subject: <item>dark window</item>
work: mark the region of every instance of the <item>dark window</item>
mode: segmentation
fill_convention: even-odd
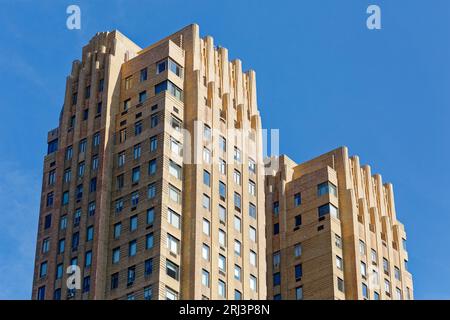
[[[294,204],[295,206],[299,206],[301,203],[301,195],[302,194],[298,193],[294,195]]]
[[[58,139],[55,139],[51,141],[48,144],[48,154],[50,154],[57,151],[58,149]]]
[[[273,227],[273,231],[274,235],[280,234],[279,233],[279,223],[275,223]]]
[[[148,259],[145,261],[144,270],[144,274],[147,276],[152,274],[153,270],[153,261],[152,259]]]
[[[295,215],[295,226],[297,227],[301,225],[302,223],[302,217],[301,215],[297,215],[296,217]]]
[[[295,266],[295,278],[297,281],[301,279],[302,275],[302,265],[300,264]]]
[[[115,273],[111,275],[111,289],[115,289],[118,288],[119,280],[119,273]]]
[[[277,201],[273,203],[273,213],[276,217],[279,213],[279,202]]]
[[[135,266],[133,266],[128,268],[127,277],[127,286],[132,286],[135,280]]]
[[[98,90],[99,92],[103,92],[104,88],[104,79],[100,79],[99,81],[99,85]]]
[[[50,228],[51,224],[51,214],[47,215],[46,215],[44,219],[44,229],[46,229]]]
[[[281,275],[278,271],[278,273],[273,274],[273,285],[276,286],[280,285],[281,283]]]

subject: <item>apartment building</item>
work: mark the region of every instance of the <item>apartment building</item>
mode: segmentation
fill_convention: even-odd
[[[262,157],[261,121],[257,105],[255,72],[243,72],[241,60],[228,60],[228,50],[214,45],[213,37],[200,37],[198,25],[193,24],[143,49],[117,31],[97,33],[82,50],[82,60],[73,62],[71,73],[67,78],[64,104],[60,113],[59,126],[48,133],[48,152],[45,156],[32,299],[266,299],[266,257],[264,189]]]
[[[405,228],[397,219],[392,185],[384,182],[379,174],[372,175],[370,166],[361,166],[357,156],[349,157],[347,148],[342,147],[303,163],[297,164],[286,156],[271,159],[278,162],[280,169],[267,176],[265,188],[266,196],[267,274],[268,299],[280,300],[285,299],[389,299],[394,300],[413,299],[413,287],[412,278],[407,266],[408,258]]]

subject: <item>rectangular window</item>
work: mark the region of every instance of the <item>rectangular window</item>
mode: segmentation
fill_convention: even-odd
[[[250,276],[250,289],[255,292],[257,292],[257,278],[255,276],[251,275]]]
[[[147,95],[146,91],[143,91],[139,93],[139,103],[144,103],[147,99]]]
[[[46,229],[50,228],[51,224],[51,220],[52,220],[51,214],[49,214],[45,216],[44,219],[44,229]]]
[[[257,214],[256,207],[254,204],[250,203],[249,206],[249,216],[255,219],[256,219]]]
[[[257,266],[257,256],[256,252],[255,252],[251,250],[250,249],[249,261],[250,259],[250,264],[255,267]]]
[[[167,218],[169,223],[170,224],[176,228],[179,229],[181,228],[181,222],[180,224],[181,216],[174,211],[170,209],[168,209],[168,214]]]
[[[181,204],[181,191],[179,190],[175,187],[170,184],[169,185],[169,196],[170,200],[176,203]]]
[[[100,133],[98,132],[96,132],[93,137],[93,146],[95,147],[100,145]]]
[[[241,242],[237,240],[235,240],[234,243],[234,252],[237,256],[241,256]]]
[[[249,191],[249,194],[253,196],[257,195],[256,194],[256,186],[254,182],[250,180],[249,183],[248,187]]]
[[[224,175],[226,174],[226,164],[225,160],[221,159],[219,159],[219,172]]]
[[[235,265],[234,268],[234,278],[239,281],[241,281],[241,267],[237,265]]]
[[[150,151],[153,152],[157,150],[158,145],[158,141],[157,136],[152,136],[150,139]]]
[[[116,239],[120,238],[121,232],[121,223],[119,222],[114,225],[114,230],[113,234],[115,240]]]
[[[239,217],[235,216],[234,217],[234,227],[237,232],[241,233],[241,219]]]
[[[145,69],[140,70],[140,82],[146,81],[147,79],[147,68],[143,68]]]
[[[113,248],[112,257],[112,263],[115,264],[119,262],[120,260],[120,249],[119,247],[114,249]]]
[[[131,266],[133,267],[129,267],[127,273],[127,286],[132,286],[135,280],[136,273],[135,266]]]
[[[87,251],[85,254],[85,267],[90,267],[92,263],[92,251]]]
[[[369,297],[368,288],[366,284],[362,283],[362,295],[364,299],[368,299]]]
[[[139,182],[140,178],[140,167],[136,167],[132,169],[132,182],[133,184],[137,184]]]
[[[337,269],[342,270],[343,270],[343,261],[341,257],[337,256],[336,257],[336,265]]]
[[[219,195],[221,200],[224,201],[226,200],[226,187],[225,183],[224,183],[221,181],[219,181]]]
[[[179,77],[182,77],[182,67],[175,62],[171,59],[169,58],[168,60],[169,70],[173,73]]]
[[[170,174],[178,179],[181,179],[182,175],[182,171],[181,166],[180,166],[171,160],[169,162],[169,172]]]
[[[153,233],[151,233],[146,235],[146,249],[152,249],[154,245],[154,238]]]
[[[345,292],[344,289],[344,281],[340,278],[338,276],[337,281],[337,287],[340,292]]]
[[[205,194],[203,194],[202,202],[203,208],[204,208],[208,211],[210,211],[211,207],[211,201],[209,196]]]
[[[139,193],[140,192],[136,191],[131,194],[131,205],[132,207],[136,207],[138,205],[139,201]]]
[[[226,247],[226,235],[225,231],[224,231],[220,229],[219,230],[218,236],[219,244],[222,247]]]
[[[206,261],[210,261],[210,247],[207,245],[203,243],[202,248],[202,258]]]
[[[167,244],[167,249],[173,253],[177,254],[179,253],[180,241],[180,240],[169,234],[167,236],[167,241],[166,246]]]
[[[132,100],[128,99],[124,101],[123,104],[123,111],[127,111],[130,107],[131,103],[131,101]]]
[[[156,95],[164,91],[167,91],[178,100],[183,101],[183,91],[170,81],[166,80],[156,85],[155,86],[155,95]]]
[[[295,266],[295,277],[296,281],[299,281],[301,279],[302,275],[302,266],[303,265],[299,264]]]
[[[203,153],[203,158],[204,164],[210,164],[211,162],[211,154],[210,150],[205,147],[204,146]]]
[[[179,280],[179,266],[169,260],[166,260],[166,274],[176,280]]]
[[[294,248],[294,257],[296,257],[296,258],[301,256],[302,254],[302,245],[299,243],[295,245]]]
[[[137,251],[137,244],[136,240],[131,240],[133,241],[129,242],[129,256],[131,257],[136,255]]]
[[[219,253],[218,260],[218,266],[220,271],[225,272],[226,272],[226,257],[220,254]]]
[[[301,203],[301,195],[302,194],[298,193],[294,195],[294,206],[299,206]]]
[[[272,260],[273,264],[273,268],[275,269],[279,268],[281,260],[281,256],[279,251],[278,251],[274,253],[273,254]]]
[[[209,284],[210,279],[209,272],[203,269],[202,270],[202,285],[208,288],[209,288],[210,285]]]
[[[296,217],[295,215],[295,227],[297,227],[301,226],[302,222],[302,217],[301,215],[297,215]]]
[[[226,140],[223,136],[219,136],[219,147],[221,151],[226,152]]]
[[[152,286],[148,286],[144,288],[144,300],[152,300],[153,293]]]
[[[295,288],[295,299],[298,300],[303,300],[303,288],[302,286]]]
[[[149,259],[147,259],[144,263],[144,275],[147,276],[151,275],[153,271],[153,259],[151,258]]]
[[[56,172],[55,170],[51,170],[48,174],[48,185],[53,185],[55,183],[56,179]]]
[[[131,217],[130,218],[129,224],[130,226],[130,231],[134,231],[137,230],[138,224],[138,217],[139,216],[135,215]]]
[[[134,124],[134,130],[135,136],[139,136],[142,132],[143,124],[142,126],[142,121],[139,121]]]
[[[146,222],[148,225],[152,225],[154,222],[155,215],[154,210],[154,208],[151,208],[147,210],[146,217]]]
[[[321,196],[327,194],[331,194],[335,196],[337,196],[337,189],[335,185],[328,181],[318,185],[318,196]]]
[[[94,228],[93,226],[89,226],[87,229],[86,234],[86,241],[88,242],[93,240],[94,236]]]
[[[204,219],[203,220],[203,224],[202,229],[204,234],[208,236],[210,235],[210,222],[208,220]]]
[[[50,141],[48,144],[48,149],[47,154],[50,154],[56,152],[58,148],[58,139],[57,139]]]
[[[275,223],[273,226],[273,234],[275,235],[279,234],[279,223]]]
[[[274,216],[278,216],[279,214],[279,202],[277,201],[273,203],[273,212]]]
[[[241,212],[241,195],[236,192],[234,194],[234,202],[235,210],[239,212]]]
[[[339,219],[339,215],[338,208],[337,208],[333,205],[329,203],[328,204],[320,206],[318,209],[318,214],[319,218],[326,216],[327,214],[331,214],[331,216],[337,219]]]
[[[225,299],[226,297],[226,285],[224,281],[220,280],[218,282],[218,294],[221,298]]]
[[[210,173],[208,171],[204,170],[203,173],[203,181],[204,185],[207,185],[205,186],[210,187]]]
[[[153,175],[156,174],[157,168],[157,160],[155,159],[153,159],[149,161],[148,172],[149,175]]]
[[[240,186],[241,184],[241,174],[238,170],[234,170],[233,175],[233,179],[235,183],[235,184]]]
[[[250,226],[249,229],[249,236],[250,240],[256,243],[256,229],[254,227]]]

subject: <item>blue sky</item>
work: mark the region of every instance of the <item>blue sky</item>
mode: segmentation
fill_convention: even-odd
[[[118,29],[142,48],[192,22],[199,23],[202,35],[213,35],[216,44],[229,48],[230,58],[240,58],[245,68],[256,69],[259,105],[265,128],[280,128],[281,152],[300,162],[342,145],[348,146],[351,154],[359,154],[362,163],[368,163],[387,180],[394,184],[398,216],[406,226],[410,259],[409,265],[414,277],[416,298],[450,299],[450,210],[450,169],[449,127],[450,105],[450,0],[403,0],[389,1],[375,0],[211,1],[118,1],[38,1],[0,0],[0,84],[2,124],[0,128],[0,200],[3,205],[0,227],[0,299],[12,298],[25,299],[30,298],[43,157],[46,150],[46,132],[58,125],[58,115],[63,102],[66,75],[70,72],[72,59],[80,58],[82,46],[97,32]],[[370,31],[366,28],[366,9],[370,3],[380,5],[382,12],[382,30]],[[66,28],[66,7],[71,4],[79,4],[82,14],[82,29],[71,31]]]

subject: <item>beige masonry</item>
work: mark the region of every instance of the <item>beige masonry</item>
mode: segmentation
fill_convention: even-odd
[[[215,47],[212,37],[200,38],[198,25],[192,24],[143,50],[117,31],[99,33],[84,47],[81,61],[75,61],[66,82],[66,93],[58,128],[49,132],[48,143],[58,145],[58,150],[49,152],[44,161],[44,172],[32,298],[37,299],[191,299],[266,299],[264,188],[262,169],[262,139],[260,135],[261,122],[257,106],[255,75],[253,71],[243,72],[240,60],[228,61],[228,49]],[[68,290],[66,268],[73,263],[81,267],[81,289]],[[202,155],[204,148],[209,148],[212,158],[217,160],[210,163],[193,162],[196,156],[196,146]],[[205,123],[213,132],[213,141],[202,140]],[[229,129],[241,129],[243,137],[226,136]],[[219,135],[226,137],[226,150],[221,150],[217,145]],[[252,150],[252,158],[257,168],[250,170],[247,150]],[[234,183],[233,175],[236,169],[241,173],[241,185]],[[209,236],[203,233],[203,219],[210,222]],[[226,209],[225,222],[219,219],[219,205]],[[226,173],[219,170],[219,158],[226,161]],[[235,241],[242,243],[240,257],[235,252]],[[202,258],[204,244],[209,248],[209,259]],[[226,258],[224,268],[219,271],[219,256]],[[204,184],[205,169],[209,173],[210,187]],[[205,194],[210,200],[209,210],[203,207]],[[258,214],[250,217],[250,202]],[[220,181],[226,186],[224,194],[219,192]],[[235,278],[235,267],[240,267],[240,279]],[[256,229],[256,238],[251,241],[249,232]],[[249,182],[254,183],[256,192],[250,192]],[[225,243],[219,243],[219,233],[224,236]],[[240,205],[235,205],[235,196],[240,196]],[[242,154],[242,159],[234,160],[234,154]],[[240,230],[235,229],[235,221],[240,221]],[[183,135],[182,129],[187,129],[191,135]]]
[[[383,183],[379,174],[372,175],[370,166],[360,166],[358,156],[349,157],[347,148],[342,147],[298,165],[284,155],[274,160],[279,162],[279,170],[266,178],[266,187],[267,269],[268,299],[413,299],[413,288],[412,277],[407,268],[408,255],[405,247],[406,235],[404,227],[397,219],[392,184]],[[273,231],[279,227],[279,234]],[[295,203],[296,198],[301,200]]]

